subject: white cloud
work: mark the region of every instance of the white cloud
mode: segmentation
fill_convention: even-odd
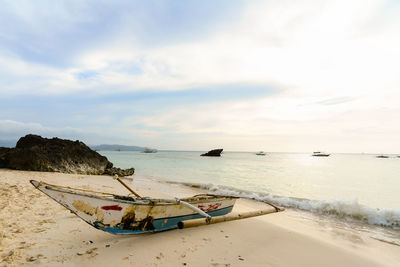
[[[317,4],[313,1],[304,1],[300,3],[291,1],[273,1],[259,4],[249,7],[242,17],[228,27],[205,40],[171,45],[153,49],[148,49],[131,44],[120,46],[121,41],[109,47],[83,54],[78,65],[85,69],[94,69],[102,73],[99,83],[113,85],[121,90],[138,90],[149,89],[179,90],[206,85],[235,84],[265,84],[288,88],[288,95],[295,97],[336,97],[344,95],[356,97],[370,95],[380,95],[382,90],[396,96],[399,83],[399,71],[396,65],[400,58],[400,54],[396,48],[400,45],[400,38],[397,33],[400,25],[399,20],[384,21],[381,11],[386,1],[333,1]],[[141,74],[122,73],[111,63],[117,61],[121,65],[135,62],[142,71]],[[371,23],[375,26],[372,30],[368,30]]]
[[[42,124],[38,123],[26,123],[17,121],[9,120],[0,120],[0,135],[1,139],[14,139],[12,140],[18,139],[22,136],[24,136],[27,134],[37,134],[42,135],[47,137],[51,137],[55,136],[62,137],[81,136],[84,132],[80,129],[69,127],[56,128],[43,126]]]
[[[169,90],[179,90],[206,85],[235,84],[262,84],[283,86],[290,89],[290,94],[296,94],[329,97],[343,94],[357,96],[372,93],[379,87],[394,91],[399,83],[397,63],[400,58],[398,50],[400,39],[398,35],[399,19],[386,21],[381,13],[386,1],[373,0],[365,1],[358,1],[274,1],[250,3],[242,17],[205,39],[192,42],[184,42],[149,48],[139,46],[131,36],[121,36],[129,25],[121,25],[120,34],[116,33],[113,39],[106,40],[101,44],[94,45],[90,51],[84,49],[74,57],[75,66],[67,69],[58,69],[26,63],[21,67],[19,60],[5,59],[13,65],[17,63],[18,67],[7,71],[24,78],[37,77],[37,73],[41,79],[31,81],[32,87],[36,82],[45,93],[54,93],[87,90],[108,90],[134,91],[146,89]],[[75,74],[86,71],[96,71],[98,75],[95,80],[78,80]],[[123,70],[124,66],[128,66],[134,63],[141,72],[133,74]],[[15,80],[13,90],[27,86],[18,84]],[[66,16],[60,8],[61,18]],[[22,68],[27,71],[18,72]]]

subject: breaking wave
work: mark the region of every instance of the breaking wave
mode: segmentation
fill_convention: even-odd
[[[361,222],[374,225],[390,227],[396,229],[400,229],[400,210],[393,210],[377,209],[361,204],[356,200],[352,201],[334,200],[313,200],[302,198],[286,197],[263,193],[260,193],[236,189],[232,187],[209,184],[181,183],[176,182],[168,182],[175,184],[180,184],[191,187],[203,189],[219,194],[239,197],[253,199],[260,201],[267,202],[280,206],[308,211],[316,214],[334,216],[342,219]]]

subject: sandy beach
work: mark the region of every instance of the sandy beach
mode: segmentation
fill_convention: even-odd
[[[38,172],[19,171],[0,169],[0,266],[36,265],[41,266],[266,266],[400,266],[400,246],[378,240],[347,230],[316,223],[309,223],[293,210],[242,220],[180,230],[173,230],[155,234],[116,236],[95,229],[37,190],[29,183],[30,179],[40,180],[55,184],[125,194],[126,190],[109,176],[93,176]],[[183,197],[199,193],[197,189],[154,181],[134,174],[132,182],[128,181],[140,195],[156,197]],[[238,200],[233,212],[261,209],[265,204],[248,200]]]

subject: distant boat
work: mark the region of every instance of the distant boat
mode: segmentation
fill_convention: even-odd
[[[215,157],[220,157],[223,150],[224,149],[214,149],[212,150],[211,150],[206,153],[200,155],[200,156]]]
[[[146,148],[141,152],[144,153],[157,153],[157,149]]]
[[[376,156],[376,158],[389,158],[389,156],[383,155],[380,155]]]
[[[261,151],[260,151],[256,153],[256,155],[260,156],[264,156],[267,154],[265,152]]]
[[[312,156],[321,157],[327,157],[331,155],[329,154],[318,151],[314,152],[313,152]]]

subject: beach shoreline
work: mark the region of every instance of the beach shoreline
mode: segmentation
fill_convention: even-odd
[[[377,240],[357,232],[316,223],[310,224],[299,216],[299,213],[290,209],[284,212],[236,221],[187,229],[167,231],[155,234],[116,236],[95,229],[37,190],[29,183],[30,179],[40,180],[55,184],[123,194],[127,194],[126,190],[109,176],[103,176],[22,171],[0,169],[0,266],[38,265],[43,266],[177,266],[397,266],[400,262],[400,246]],[[169,198],[189,196],[198,193],[200,189],[157,181],[135,174],[132,183],[128,181],[140,195]],[[262,203],[249,200],[239,200],[232,212],[240,212],[259,209],[267,205]]]

